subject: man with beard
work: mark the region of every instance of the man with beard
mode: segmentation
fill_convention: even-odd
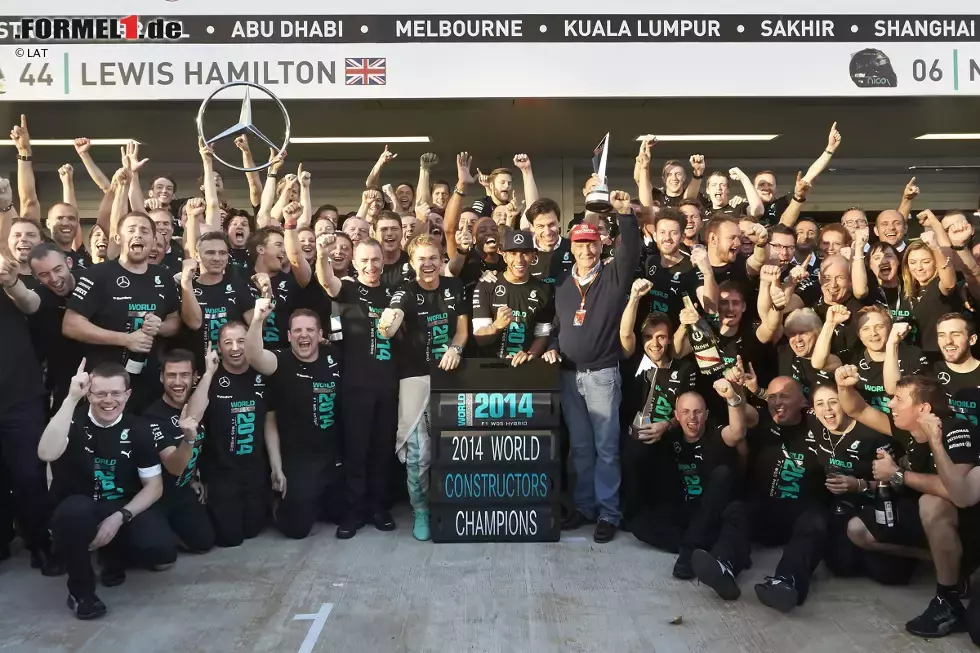
[[[718,303],[718,288],[705,247],[694,245],[688,257],[680,252],[681,226],[684,222],[683,215],[674,209],[665,209],[655,222],[656,252],[648,255],[641,264],[642,276],[653,284],[641,303],[637,313],[644,315],[652,311],[674,316],[674,328],[679,322],[678,316],[683,307],[683,289],[689,275],[697,267],[704,281],[698,292],[698,301],[712,310]]]
[[[971,354],[971,348],[977,343],[977,336],[974,325],[960,313],[948,313],[941,316],[937,323],[937,334],[939,350],[943,359],[934,365],[933,372],[948,396],[952,413],[957,418],[965,420],[975,427],[980,423],[980,361]]]
[[[128,408],[140,412],[159,394],[159,375],[155,356],[151,355],[157,337],[173,337],[180,329],[179,300],[172,278],[163,267],[147,264],[148,251],[154,236],[155,224],[144,213],[129,213],[120,223],[116,239],[120,246],[119,258],[80,272],[72,297],[68,300],[62,329],[66,337],[85,344],[84,351],[91,367],[107,361],[123,364],[132,377],[132,396]]]
[[[28,263],[28,257],[31,250],[35,246],[42,242],[40,227],[34,221],[22,218],[14,218],[10,223],[7,241],[7,245],[9,250],[15,258],[17,266],[17,272],[20,278],[29,289],[36,289],[38,285],[37,280],[33,278]]]
[[[575,510],[561,526],[567,530],[576,529],[598,517],[593,539],[599,544],[613,540],[621,517],[619,506],[619,411],[621,398],[619,360],[622,354],[617,335],[623,304],[640,256],[641,239],[635,215],[630,211],[630,198],[624,191],[613,191],[610,199],[620,218],[622,244],[615,259],[605,266],[600,258],[600,235],[596,229],[586,224],[575,225],[570,235],[571,249],[576,261],[572,273],[556,286],[555,306],[560,356],[547,352],[546,360],[561,361],[562,406],[570,433],[572,463],[577,476],[574,491]]]
[[[746,429],[753,426],[758,417],[754,409],[747,414],[745,401],[728,380],[720,379],[714,383],[714,390],[728,406],[726,424],[718,424],[710,415],[704,400],[695,392],[686,392],[677,398],[674,417],[678,426],[670,427],[671,421],[634,425],[632,437],[647,445],[654,444],[665,461],[665,476],[671,480],[670,486],[665,486],[657,505],[638,515],[631,525],[633,534],[640,540],[657,548],[678,554],[673,570],[674,577],[684,580],[694,579],[698,570],[702,581],[728,600],[736,599],[739,593],[733,577],[749,564],[748,526],[742,504],[730,500],[738,485],[738,456],[736,449],[745,437]],[[721,542],[741,544],[734,549],[714,548]]]
[[[708,258],[715,281],[719,284],[727,280],[731,280],[749,286],[749,277],[758,274],[749,262],[751,260],[739,254],[742,233],[739,222],[727,217],[712,217],[703,228]],[[703,293],[705,273],[698,268],[686,276],[683,293],[700,302]],[[713,307],[704,306],[706,311],[713,312]]]
[[[144,565],[158,570],[167,568],[175,562],[177,555],[175,543],[164,518],[151,508],[162,496],[163,488],[160,465],[149,430],[142,420],[124,411],[131,393],[128,374],[118,362],[103,362],[86,374],[84,358],[71,382],[68,396],[44,431],[36,452],[41,461],[52,463],[53,479],[52,491],[59,501],[52,520],[53,539],[68,572],[68,606],[80,620],[96,619],[106,614],[106,606],[95,593],[95,576],[91,564],[91,551],[98,550],[103,563],[102,578],[118,584],[127,565]],[[88,407],[78,404],[87,397]]]
[[[58,202],[48,210],[46,225],[54,241],[70,260],[70,269],[82,269],[92,266],[92,261],[83,245],[77,252],[73,247],[78,234],[79,222],[77,209],[73,205],[66,202]]]
[[[795,295],[789,299],[788,309],[793,310],[807,306],[812,307],[820,318],[826,322],[828,310],[832,306],[842,306],[847,309],[848,317],[846,321],[833,327],[832,351],[844,360],[853,355],[860,343],[856,319],[852,319],[866,304],[853,296],[852,289],[851,263],[843,256],[829,256],[820,263],[820,286],[812,286],[800,295]]]
[[[778,375],[794,378],[800,385],[805,396],[808,400],[817,384],[831,383],[833,371],[841,365],[841,361],[835,354],[827,353],[815,363],[813,358],[818,340],[828,328],[811,308],[795,309],[786,316],[783,330],[788,343],[778,347]],[[828,317],[828,324],[834,321]],[[829,331],[833,333],[832,326]]]
[[[414,272],[411,267],[408,255],[401,248],[403,229],[401,219],[397,214],[391,211],[383,211],[374,225],[375,242],[381,243],[383,262],[382,282],[386,288],[398,288],[403,284],[411,281],[414,277]]]
[[[341,389],[341,375],[337,353],[329,343],[322,344],[323,334],[317,314],[305,309],[296,309],[289,318],[288,348],[271,351],[263,347],[263,328],[273,309],[271,299],[263,297],[256,301],[255,311],[246,338],[246,360],[255,370],[269,379],[271,394],[265,428],[265,437],[271,470],[271,488],[282,496],[273,515],[276,525],[285,536],[294,539],[306,539],[321,512],[336,505],[337,500],[326,492],[340,472],[339,446],[342,435],[338,422],[337,399]]]
[[[338,279],[325,254],[332,243],[332,236],[323,236],[317,244],[320,251],[317,276],[324,290],[334,301],[335,313],[339,316],[342,338],[341,347],[344,357],[342,380],[344,391],[340,396],[344,426],[345,473],[351,507],[335,533],[339,539],[350,539],[369,519],[379,531],[391,531],[397,527],[389,512],[391,501],[391,452],[395,447],[398,412],[398,370],[391,340],[378,334],[378,321],[390,302],[392,291],[383,279],[383,245],[372,239],[360,243],[355,250],[354,265],[357,272],[356,281]],[[381,228],[393,220],[382,218],[378,224]]]
[[[660,436],[669,427],[677,396],[696,385],[697,369],[690,359],[673,356],[671,319],[664,314],[655,312],[648,314],[638,329],[641,346],[637,352],[636,315],[641,298],[647,295],[651,286],[649,280],[637,279],[633,283],[627,305],[620,323],[620,342],[625,360],[621,365],[623,376],[623,396],[620,413],[621,431],[630,434],[631,428],[649,424],[664,424],[657,427]],[[649,471],[656,462],[655,448],[646,446],[650,442],[637,438],[622,438],[622,480],[621,499],[624,523],[629,526],[632,519],[643,509],[654,504],[658,495],[656,484],[650,481]]]
[[[776,182],[775,174],[768,170],[756,174],[753,181],[756,190],[764,206],[764,212],[760,219],[760,223],[768,227],[780,222],[781,217],[795,198],[799,204],[799,194],[788,194],[777,197]],[[841,137],[835,122],[830,129],[826,149],[811,165],[801,178],[810,184],[827,168],[841,142]]]
[[[540,358],[547,348],[554,312],[551,298],[552,286],[531,277],[530,262],[534,248],[532,232],[508,230],[504,235],[503,256],[507,269],[494,281],[479,282],[474,290],[472,304],[473,310],[472,329],[476,340],[484,356],[510,359],[515,367],[534,358]]]
[[[900,429],[912,434],[900,466],[891,455],[880,451],[874,465],[874,477],[878,483],[890,483],[896,494],[894,501],[895,527],[877,524],[873,509],[867,507],[848,524],[848,536],[861,549],[921,559],[924,548],[928,548],[936,571],[936,594],[922,614],[906,623],[906,630],[914,635],[931,638],[942,637],[964,626],[965,609],[961,602],[968,584],[961,574],[968,574],[976,560],[975,553],[980,545],[977,512],[972,508],[958,510],[941,477],[937,475],[930,439],[939,439],[953,465],[952,476],[963,478],[976,466],[980,435],[976,428],[950,414],[947,395],[937,381],[927,377],[911,375],[901,378],[889,406],[891,413],[887,415],[870,407],[853,388],[860,380],[856,366],[844,366],[837,370],[836,377],[842,407],[848,415],[876,431],[892,436]]]
[[[227,234],[230,247],[229,254],[229,261],[235,269],[239,271],[244,279],[250,278],[254,272],[253,264],[249,255],[247,244],[251,233],[249,214],[232,208],[228,213],[222,224],[223,231]]]
[[[231,321],[222,325],[217,338],[220,362],[209,390],[209,401],[202,428],[208,435],[203,441],[200,458],[201,477],[206,489],[207,507],[213,525],[215,544],[220,547],[235,547],[258,535],[265,523],[268,509],[269,479],[268,464],[265,449],[266,409],[266,382],[263,376],[249,366],[245,354],[247,327],[240,322]]]
[[[889,209],[879,213],[875,220],[874,232],[881,242],[890,244],[894,247],[898,255],[902,255],[908,244],[905,238],[907,231],[907,220],[905,216],[897,210]]]
[[[561,212],[557,202],[548,198],[541,198],[530,205],[524,215],[530,223],[534,238],[535,253],[531,260],[530,275],[545,283],[554,284],[568,272],[574,264],[568,240],[560,237]]]
[[[904,323],[893,324],[887,310],[879,306],[866,306],[858,311],[856,318],[859,339],[863,347],[852,352],[850,362],[859,368],[861,377],[857,390],[871,406],[887,414],[890,396],[894,394],[897,382],[902,376],[922,373],[929,368],[928,362],[919,348],[904,344],[903,339],[911,327]],[[838,326],[847,322],[852,317],[845,306],[831,306],[813,354],[814,365],[822,364],[832,350],[834,333]]]
[[[828,505],[829,494],[825,485],[825,473],[817,453],[815,437],[806,418],[806,401],[798,383],[790,377],[778,377],[769,384],[767,394],[768,412],[760,417],[758,426],[749,431],[746,504],[753,539],[767,546],[783,546],[783,553],[773,575],[755,585],[756,594],[763,604],[783,612],[789,612],[807,599],[812,574],[822,558],[827,539]],[[724,578],[723,587],[734,588],[734,567],[725,564],[735,561],[715,561],[717,578]],[[746,544],[735,539],[737,534],[723,532],[715,546],[724,551],[726,547],[737,550]],[[697,567],[701,578],[701,568],[712,569],[706,557]]]
[[[161,379],[164,395],[144,411],[143,416],[149,425],[164,473],[164,495],[157,508],[166,518],[172,531],[188,551],[201,554],[213,548],[215,537],[206,509],[199,499],[192,482],[196,472],[198,459],[206,433],[203,423],[203,417],[208,405],[209,388],[218,366],[218,354],[209,346],[205,357],[206,369],[198,381],[193,354],[186,349],[174,349],[164,355],[161,362]]]
[[[498,168],[491,171],[487,177],[486,189],[487,195],[475,200],[472,205],[472,210],[481,217],[491,218],[496,207],[509,204],[512,194],[512,174],[508,168]],[[465,167],[466,172],[469,173],[469,164],[470,160],[467,156]],[[473,183],[474,179],[470,177],[468,183]],[[464,181],[461,176],[460,182]],[[459,189],[459,183],[456,188]]]
[[[507,267],[498,251],[499,231],[495,222],[489,217],[477,218],[473,225],[473,247],[464,253],[460,251],[454,239],[446,239],[446,247],[450,262],[449,270],[463,283],[467,293],[471,293],[476,283],[486,271],[501,272]],[[457,156],[458,181],[453,195],[448,204],[445,219],[445,228],[448,233],[455,232],[467,186],[476,181],[470,171],[471,157],[464,151]]]
[[[706,192],[710,204],[709,213],[719,213],[738,218],[746,215],[756,218],[762,217],[764,209],[763,204],[750,178],[739,168],[733,167],[726,173],[718,171],[712,173],[708,176]],[[728,184],[729,178],[742,183],[746,201],[733,208],[729,203],[729,191]]]
[[[204,233],[197,241],[194,256],[183,261],[183,267],[180,280],[181,304],[180,312],[184,327],[184,341],[195,356],[195,368],[199,369],[204,366],[206,350],[217,346],[218,333],[222,325],[230,321],[251,322],[254,300],[248,287],[240,277],[229,270],[229,249],[227,237],[220,230]]]
[[[62,403],[67,395],[70,381],[82,357],[81,349],[62,334],[62,327],[67,301],[76,286],[67,255],[63,250],[51,243],[41,243],[31,250],[28,260],[32,272],[41,285],[36,291],[40,299],[38,311],[31,318],[32,327],[41,337],[43,358],[46,362],[46,388],[48,395],[46,406],[53,411]]]

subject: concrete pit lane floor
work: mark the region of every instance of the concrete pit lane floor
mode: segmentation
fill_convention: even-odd
[[[102,620],[78,622],[65,606],[65,578],[42,578],[30,565],[25,551],[0,565],[0,652],[150,653],[247,651],[284,653],[322,651],[381,653],[426,651],[563,652],[773,652],[926,652],[976,651],[964,633],[930,641],[906,634],[903,624],[926,608],[935,584],[930,571],[917,573],[910,587],[884,587],[862,579],[835,579],[821,566],[807,604],[786,616],[760,605],[752,587],[776,566],[778,550],[755,550],[753,568],[740,575],[742,598],[725,604],[709,588],[671,577],[674,556],[650,549],[625,532],[608,545],[593,544],[591,527],[563,534],[563,542],[551,544],[435,544],[416,542],[411,535],[411,512],[403,508],[394,512],[400,528],[392,533],[377,532],[370,524],[349,541],[336,540],[333,525],[319,523],[310,539],[290,541],[271,530],[235,549],[217,549],[205,555],[181,555],[173,569],[158,573],[131,569],[123,586],[97,589],[110,611]]]

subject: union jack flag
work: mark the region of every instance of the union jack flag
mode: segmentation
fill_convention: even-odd
[[[345,58],[346,85],[386,85],[386,58]]]

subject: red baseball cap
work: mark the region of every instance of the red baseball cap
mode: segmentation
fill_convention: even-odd
[[[586,241],[600,241],[600,235],[597,229],[590,225],[586,224],[578,224],[571,229],[569,238],[571,242]]]

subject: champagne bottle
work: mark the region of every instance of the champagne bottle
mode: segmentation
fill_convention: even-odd
[[[702,315],[694,325],[688,326],[687,337],[691,344],[697,363],[702,374],[710,375],[722,372],[725,368],[724,362],[721,356],[713,330]],[[683,295],[683,301],[685,308],[695,309],[693,303],[688,295]]]
[[[879,482],[875,492],[874,507],[876,520],[877,524],[886,528],[891,529],[895,527],[897,522],[897,516],[894,511],[894,504],[890,487],[888,483]]]

